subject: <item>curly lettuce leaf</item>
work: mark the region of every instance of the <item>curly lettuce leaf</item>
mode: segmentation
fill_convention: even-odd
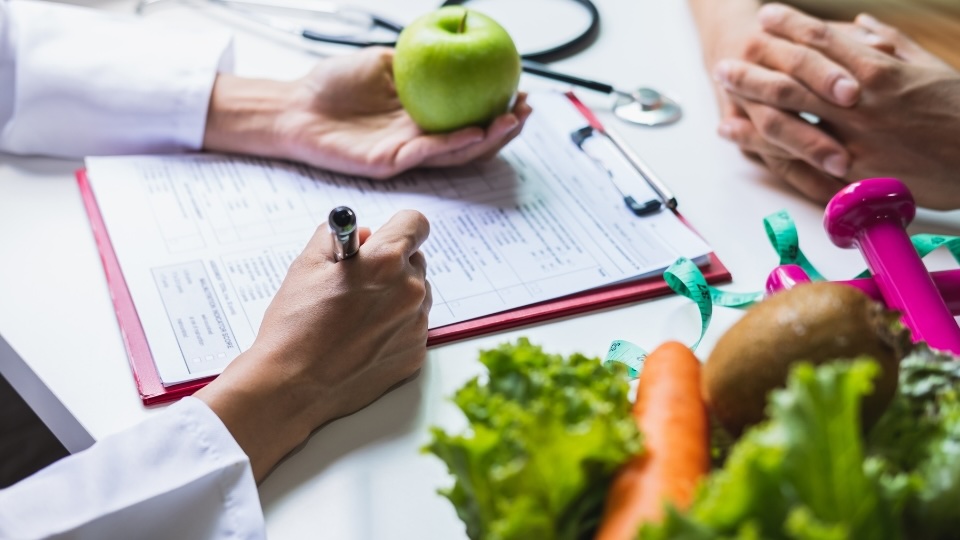
[[[816,368],[808,364],[799,364],[792,369],[786,388],[771,394],[769,421],[747,432],[734,447],[723,468],[711,475],[700,491],[690,511],[682,515],[673,511],[661,525],[645,527],[640,537],[668,539],[744,538],[826,540],[837,538],[891,539],[900,537],[898,509],[906,497],[896,489],[898,478],[882,477],[875,462],[866,461],[860,431],[860,400],[870,390],[878,369],[875,363],[865,360],[827,364]]]
[[[960,497],[960,363],[951,355],[934,352],[922,347],[901,362],[898,393],[888,410],[869,434],[868,446],[872,454],[883,457],[894,470],[910,474],[914,488],[906,503],[904,526],[912,538],[925,539],[954,538],[960,528],[960,514],[955,510]]]
[[[640,436],[630,412],[629,387],[621,368],[604,366],[598,359],[576,354],[568,358],[544,353],[542,349],[521,338],[517,343],[482,352],[480,359],[490,372],[486,379],[474,378],[458,391],[453,400],[469,420],[470,430],[464,434],[449,434],[438,428],[432,429],[433,440],[425,449],[443,460],[456,481],[452,487],[441,491],[455,507],[471,539],[509,540],[513,539],[572,540],[588,537],[597,526],[608,486],[617,467],[641,450]]]

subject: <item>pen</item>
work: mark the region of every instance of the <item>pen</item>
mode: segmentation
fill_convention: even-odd
[[[602,161],[593,156],[583,148],[583,143],[595,132],[593,126],[587,126],[571,133],[571,138],[581,151],[589,157],[599,167],[605,172],[613,185],[617,190],[621,196],[625,204],[632,213],[638,216],[643,216],[652,214],[657,212],[661,209],[662,205],[661,201],[653,199],[640,203],[622,187],[619,181],[610,169],[604,165]]]
[[[345,206],[340,206],[333,209],[329,214],[328,223],[334,242],[334,257],[335,261],[340,261],[354,256],[359,250],[359,232],[356,221],[356,215],[353,210]]]

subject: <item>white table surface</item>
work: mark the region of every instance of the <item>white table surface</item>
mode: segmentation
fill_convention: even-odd
[[[612,340],[621,338],[651,347],[668,338],[692,342],[699,331],[699,319],[693,303],[672,296],[433,348],[419,377],[359,413],[323,428],[279,467],[259,488],[271,538],[300,538],[309,535],[348,540],[393,538],[446,539],[466,537],[452,506],[434,490],[452,483],[439,460],[418,453],[432,424],[455,428],[465,423],[447,398],[464,382],[481,371],[477,351],[523,335],[555,352],[602,355]],[[0,333],[23,358],[25,366],[1,365],[3,373],[24,389],[39,381],[51,391],[46,397],[36,393],[34,401],[58,398],[68,415],[50,415],[47,422],[71,449],[89,444],[84,429],[94,440],[127,427],[163,409],[142,407],[133,383],[98,254],[72,174],[82,162],[0,155]],[[858,252],[835,249],[821,230],[822,207],[806,201],[742,157],[734,147],[716,136],[717,110],[701,63],[696,33],[684,1],[595,0],[602,14],[602,35],[588,50],[554,65],[559,69],[628,87],[646,84],[659,88],[683,103],[685,116],[677,125],[655,129],[626,126],[606,113],[610,98],[581,90],[580,96],[623,136],[676,193],[682,213],[700,231],[735,276],[728,290],[759,290],[777,261],[761,225],[762,217],[786,207],[798,223],[803,250],[828,277],[847,278],[864,268]],[[291,40],[268,35],[245,24],[227,23],[215,8],[173,3],[156,7],[145,16],[200,26],[228,25],[237,31],[236,50],[239,74],[291,78],[304,73],[318,57],[292,47]],[[437,5],[435,0],[351,1],[404,23]],[[960,214],[921,212],[911,231],[960,234]],[[721,333],[740,313],[720,308],[700,350],[705,355]],[[564,23],[563,10],[543,16],[543,24],[524,25],[524,32],[548,32],[549,25]],[[130,0],[87,2],[111,10],[133,11]],[[949,256],[941,253],[929,258],[933,267],[951,267]],[[544,82],[524,78],[525,88],[541,87]],[[341,53],[344,48],[320,47],[323,52]]]

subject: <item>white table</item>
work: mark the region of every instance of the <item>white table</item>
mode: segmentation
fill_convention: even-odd
[[[476,352],[523,335],[555,352],[602,355],[611,340],[621,338],[652,347],[669,337],[692,342],[700,328],[694,304],[674,296],[433,348],[421,376],[361,412],[325,427],[280,466],[259,489],[271,538],[300,538],[308,535],[342,539],[462,538],[464,531],[451,506],[434,491],[451,482],[439,460],[419,453],[432,423],[455,428],[465,423],[447,398],[466,380],[481,371]],[[141,405],[131,376],[99,258],[72,174],[81,162],[0,155],[0,333],[23,358],[23,364],[0,364],[0,371],[22,390],[30,389],[30,401],[69,449],[76,450],[158,412]],[[821,231],[822,208],[803,199],[742,157],[734,147],[715,135],[717,113],[709,83],[701,64],[696,34],[684,1],[596,0],[602,14],[602,36],[588,50],[555,65],[559,69],[628,87],[647,84],[660,88],[684,104],[685,118],[674,126],[655,129],[623,126],[606,113],[610,98],[582,91],[580,96],[621,133],[675,191],[683,213],[704,236],[734,275],[733,290],[759,290],[776,261],[760,222],[764,216],[786,207],[798,222],[804,251],[826,275],[844,279],[864,268],[858,252],[835,249]],[[302,74],[317,58],[248,26],[232,24],[237,33],[236,50],[240,74],[290,78]],[[146,16],[202,26],[226,24],[213,8],[173,4],[156,8]],[[404,23],[435,6],[435,0],[352,1]],[[959,215],[920,213],[913,231],[960,234]],[[700,350],[704,354],[740,312],[720,308]],[[130,0],[97,3],[103,8],[132,11]],[[950,267],[948,255],[932,256],[932,267]],[[524,79],[526,88],[542,86],[545,82]],[[545,24],[555,24],[557,14],[542,17]]]

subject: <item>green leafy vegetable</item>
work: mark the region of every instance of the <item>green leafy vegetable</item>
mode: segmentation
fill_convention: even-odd
[[[424,449],[442,459],[456,479],[452,488],[440,491],[453,503],[471,539],[500,540],[520,539],[571,540],[588,537],[598,524],[605,495],[616,468],[641,450],[640,437],[630,411],[626,378],[621,368],[606,367],[597,359],[576,354],[567,359],[546,353],[522,338],[517,343],[482,352],[480,359],[490,372],[486,381],[475,378],[458,391],[453,400],[469,420],[470,432],[455,436],[435,427],[432,431],[433,441]]]
[[[899,391],[890,407],[868,436],[868,446],[872,454],[885,457],[893,470],[912,474],[914,489],[906,504],[904,529],[910,531],[910,537],[924,539],[955,538],[960,530],[960,512],[956,511],[960,498],[960,381],[960,363],[952,356],[933,352],[923,346],[901,362]]]
[[[902,476],[886,474],[883,461],[866,460],[860,433],[860,401],[869,390],[879,368],[872,361],[858,360],[823,365],[817,368],[807,364],[799,364],[792,369],[786,389],[771,393],[769,421],[751,430],[738,441],[722,469],[710,476],[690,511],[684,515],[672,512],[662,525],[645,527],[641,537],[645,539],[668,539],[744,538],[823,540],[850,538],[888,539],[901,537],[896,509],[902,506],[908,491]]]
[[[960,363],[954,357],[920,347],[900,363],[898,392],[883,415],[866,436],[862,431],[861,400],[871,389],[879,367],[868,358],[813,366],[799,363],[791,371],[786,388],[770,394],[768,421],[753,428],[732,444],[718,431],[713,438],[718,467],[703,484],[691,509],[683,514],[670,508],[663,523],[645,525],[638,536],[646,540],[838,540],[851,538],[936,540],[957,537],[960,523]],[[437,429],[428,450],[444,460],[457,482],[443,493],[453,502],[472,539],[508,540],[523,538],[572,540],[589,537],[599,519],[606,490],[617,467],[641,449],[622,374],[610,371],[593,358],[552,356],[523,340],[481,354],[490,378],[470,380],[454,398],[472,426],[467,434],[451,435]]]

